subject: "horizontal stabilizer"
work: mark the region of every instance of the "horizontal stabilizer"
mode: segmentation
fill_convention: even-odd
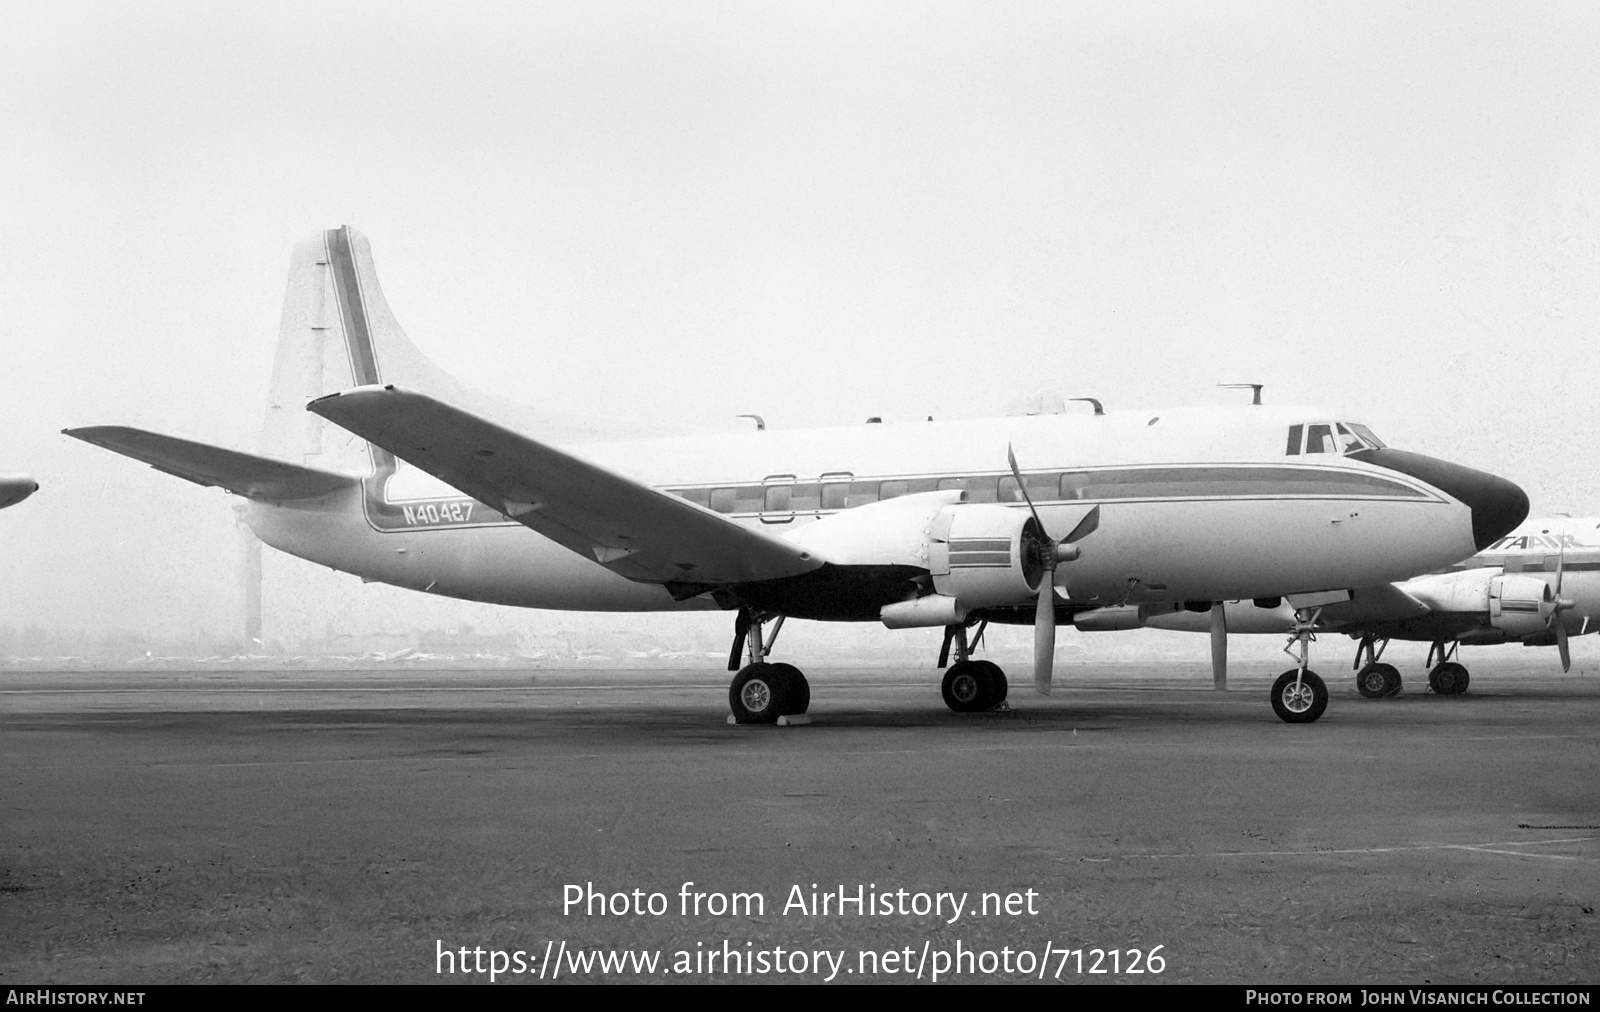
[[[98,426],[62,430],[65,434],[143,462],[163,472],[207,486],[219,487],[254,500],[277,502],[319,498],[345,487],[359,487],[358,478],[310,468],[134,428],[115,426]]]
[[[824,560],[794,544],[737,523],[724,516],[507,429],[425,395],[389,386],[364,386],[311,401],[308,409],[437,477],[531,529],[631,580],[657,584],[726,585],[796,576],[820,568]]]
[[[39,484],[30,477],[19,475],[0,475],[0,509],[16,504],[29,496],[39,488]]]

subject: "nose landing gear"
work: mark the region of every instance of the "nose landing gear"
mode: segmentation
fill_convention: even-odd
[[[1285,722],[1308,723],[1317,720],[1325,710],[1328,702],[1328,692],[1324,681],[1308,667],[1309,644],[1314,638],[1314,632],[1321,608],[1310,611],[1303,609],[1296,612],[1296,621],[1284,652],[1298,661],[1298,665],[1279,676],[1271,689],[1271,704],[1276,714]]]

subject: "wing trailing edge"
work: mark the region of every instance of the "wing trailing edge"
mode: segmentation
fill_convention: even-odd
[[[802,547],[739,524],[715,512],[508,429],[420,393],[389,386],[365,386],[315,399],[306,408],[444,481],[538,533],[626,578],[645,583],[705,586],[725,586],[798,576],[816,570],[827,561]]]
[[[158,470],[205,486],[218,487],[256,501],[277,502],[318,499],[345,488],[359,488],[360,479],[130,427],[96,426],[61,430],[64,434],[148,464]]]

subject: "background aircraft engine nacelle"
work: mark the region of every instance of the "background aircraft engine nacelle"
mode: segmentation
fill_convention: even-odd
[[[1494,627],[1517,637],[1545,631],[1555,610],[1555,599],[1549,584],[1535,577],[1510,575],[1496,577],[1489,582],[1489,620]]]
[[[929,528],[929,567],[937,592],[957,599],[967,609],[1016,604],[1031,600],[1037,592],[1044,570],[1039,558],[1042,539],[1029,512],[990,504],[957,504],[941,511]]]

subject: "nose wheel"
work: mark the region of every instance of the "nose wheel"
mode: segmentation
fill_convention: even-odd
[[[1282,673],[1272,687],[1271,701],[1274,711],[1283,721],[1293,723],[1308,723],[1317,720],[1325,710],[1328,702],[1328,691],[1322,679],[1313,671],[1295,668]]]
[[[1314,632],[1321,609],[1298,611],[1289,643],[1283,651],[1298,660],[1298,666],[1281,674],[1272,687],[1270,699],[1274,711],[1282,721],[1293,723],[1308,723],[1317,720],[1325,710],[1328,702],[1328,692],[1324,681],[1308,667],[1309,644],[1314,638]]]

